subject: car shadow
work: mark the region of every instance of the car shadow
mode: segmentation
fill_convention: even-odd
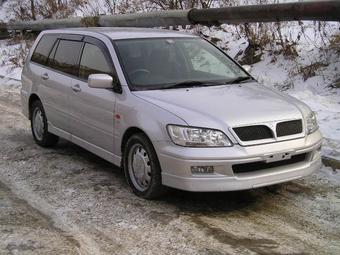
[[[164,206],[171,206],[180,211],[181,214],[186,213],[190,214],[205,213],[228,212],[237,211],[246,208],[255,206],[267,197],[275,194],[276,190],[280,189],[280,185],[276,185],[269,188],[261,188],[249,190],[224,192],[190,192],[169,188],[168,192],[163,196],[155,200],[149,200],[139,199],[146,205],[151,206],[157,204],[161,204]],[[131,193],[131,196],[135,196],[131,191],[126,183],[124,173],[122,168],[118,167],[88,151],[70,142],[62,139],[54,149],[58,154],[67,155],[75,155],[79,161],[85,162],[91,167],[91,171],[104,172],[110,176],[112,176],[112,180],[107,180],[113,185],[118,182],[120,187],[118,188],[126,189],[126,193]]]
[[[263,195],[267,192],[265,189],[249,190],[240,191],[218,192],[190,192],[172,189],[168,194],[160,199],[164,202],[177,207],[177,208],[183,212],[192,213],[205,213],[228,212],[237,211],[243,209],[255,206],[261,199],[262,201]]]
[[[86,162],[91,164],[95,164],[101,167],[97,169],[110,170],[111,172],[113,168],[119,170],[120,168],[107,161],[100,157],[81,147],[73,143],[63,139],[60,139],[56,147],[52,148],[57,153],[61,155],[71,155],[76,157]]]

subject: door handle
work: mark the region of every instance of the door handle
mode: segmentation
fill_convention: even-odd
[[[74,92],[80,92],[81,90],[80,86],[81,85],[78,84],[74,85],[71,87]]]
[[[41,75],[41,78],[44,80],[48,80],[49,78],[49,77],[48,73],[45,73]]]

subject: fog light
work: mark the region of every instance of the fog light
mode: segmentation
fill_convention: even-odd
[[[194,174],[210,174],[214,172],[214,167],[212,166],[191,166],[191,172]]]

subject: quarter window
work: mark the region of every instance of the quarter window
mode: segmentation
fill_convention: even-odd
[[[45,65],[50,52],[57,38],[57,35],[44,35],[39,42],[32,56],[31,61],[35,62],[39,64]]]
[[[98,46],[88,43],[86,43],[84,47],[82,57],[80,63],[79,75],[81,79],[87,80],[89,75],[94,74],[108,74],[112,76],[111,64],[108,62],[103,52]]]
[[[53,63],[53,68],[57,70],[61,71],[65,73],[77,76],[78,74],[78,63],[79,55],[82,44],[82,43],[78,41],[60,40],[55,55]]]

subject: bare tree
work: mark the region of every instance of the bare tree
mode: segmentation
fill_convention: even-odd
[[[15,14],[16,18],[23,20],[33,20],[45,18],[64,18],[68,17],[73,14],[76,8],[85,4],[86,0],[38,0],[40,1],[34,0],[13,0],[10,6],[10,10]]]
[[[31,9],[30,7],[31,11],[31,16],[33,20],[36,20],[36,16],[35,11],[36,13],[34,0],[30,0],[30,5]]]

